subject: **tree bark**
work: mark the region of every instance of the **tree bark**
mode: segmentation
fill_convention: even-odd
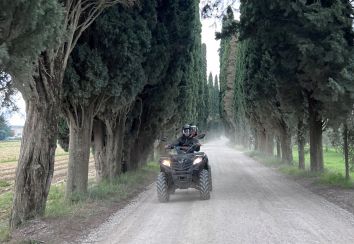
[[[16,174],[12,212],[10,219],[10,228],[13,229],[25,221],[32,218],[43,215],[45,211],[46,203],[53,175],[57,135],[57,126],[60,110],[60,73],[54,73],[48,74],[47,70],[53,68],[48,61],[48,57],[44,54],[40,60],[38,68],[38,76],[34,77],[31,96],[25,97],[26,103],[26,120],[23,133],[20,152]]]
[[[107,156],[106,157],[106,163],[108,166],[109,172],[108,176],[111,181],[120,174],[122,170],[122,156],[124,136],[125,124],[126,118],[126,114],[121,112],[113,126],[107,120],[106,123],[107,135],[107,140],[105,152]]]
[[[129,171],[133,170],[135,167],[133,163],[132,162],[131,154],[135,151],[133,149],[136,141],[140,133],[140,128],[142,124],[142,118],[143,108],[142,99],[137,99],[135,102],[133,109],[131,110],[127,116],[126,126],[124,138],[123,160],[125,164],[126,170]]]
[[[318,112],[317,102],[312,98],[308,98],[309,108],[309,118],[310,140],[310,165],[311,171],[317,172],[318,171],[323,171],[324,168],[323,163],[323,157],[322,134],[322,121],[321,117]]]
[[[271,156],[275,155],[274,154],[274,143],[273,139],[274,139],[273,135],[271,133],[267,133],[266,136],[266,153]]]
[[[107,168],[106,170],[106,163],[105,165],[106,160],[104,152],[105,138],[105,127],[104,123],[100,120],[99,119],[95,119],[93,123],[93,151],[95,164],[96,174],[96,180],[97,182],[101,182],[103,180],[104,176],[108,170]]]
[[[265,129],[261,128],[263,129],[259,130],[260,145],[259,146],[260,152],[265,153],[266,153],[267,149],[266,151],[267,145],[266,147],[267,141],[267,139]]]
[[[281,158],[281,145],[278,137],[276,140],[277,154],[277,158]]]
[[[90,108],[80,114],[79,122],[74,116],[69,116],[70,139],[69,142],[69,155],[68,172],[66,188],[66,199],[70,199],[77,194],[85,194],[87,191],[90,150],[92,130],[93,118],[93,112]]]
[[[291,141],[291,137],[290,133],[288,129],[284,129],[282,134],[281,135],[281,141],[282,161],[288,164],[292,164],[293,158],[292,154]]]
[[[258,134],[259,136],[258,131],[259,130],[255,130],[254,135],[254,149],[255,151],[259,151],[259,143],[260,145],[259,139],[260,141]]]
[[[343,128],[344,126],[343,135],[343,139],[344,145],[343,143],[343,148],[345,163],[345,171],[346,179],[349,180],[350,176],[349,161],[349,157],[348,140],[348,129],[347,122],[345,122]]]
[[[114,118],[106,119],[100,122],[95,122],[94,131],[94,153],[96,170],[97,174],[96,176],[98,181],[107,180],[112,180],[118,176],[122,172],[123,154],[123,146],[124,139],[125,125],[127,117],[127,108],[123,108]]]
[[[299,165],[299,169],[305,169],[305,161],[304,148],[305,144],[304,129],[304,125],[302,119],[299,119],[298,124],[298,132],[297,136],[298,144],[298,149]]]

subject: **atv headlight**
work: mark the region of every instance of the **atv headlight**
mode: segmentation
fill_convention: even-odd
[[[197,164],[203,161],[203,158],[202,157],[198,157],[193,161],[193,165]]]
[[[169,160],[164,160],[163,159],[162,164],[168,167],[170,167],[171,163],[171,161]]]

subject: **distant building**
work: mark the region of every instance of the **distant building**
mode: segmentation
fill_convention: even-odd
[[[25,127],[21,126],[10,126],[10,129],[13,137],[21,138],[23,133],[23,128]]]

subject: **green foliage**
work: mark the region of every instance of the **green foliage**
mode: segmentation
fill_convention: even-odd
[[[328,119],[328,125],[333,126],[343,121],[348,112],[352,110],[353,98],[353,58],[353,35],[351,15],[353,11],[349,2],[337,0],[325,1],[257,1],[241,1],[241,18],[238,31],[222,36],[220,52],[220,79],[221,95],[224,100],[227,89],[227,77],[235,59],[235,74],[233,115],[225,114],[222,107],[222,116],[235,132],[238,138],[244,138],[242,131],[251,131],[255,140],[255,145],[259,144],[260,136],[275,136],[279,138],[285,135],[301,121],[307,118]],[[223,28],[226,34],[234,23],[232,10],[223,17]],[[230,42],[234,36],[238,37],[237,53],[234,57],[230,57]],[[312,132],[319,126],[316,124],[311,127]]]
[[[278,90],[282,105],[287,110],[302,108],[305,99],[311,98],[321,103],[316,109],[329,119],[341,115],[346,104],[343,100],[347,96],[339,96],[346,90],[352,90],[344,80],[340,78],[341,71],[346,68],[353,53],[353,40],[352,21],[348,16],[353,12],[350,3],[337,0],[331,1],[300,1],[293,3],[286,1],[275,1],[263,2],[251,1],[242,4],[241,13],[241,38],[250,38],[262,41],[258,46],[263,49],[270,62],[269,69]],[[334,104],[337,109],[332,109]]]
[[[16,93],[16,89],[14,88],[13,83],[9,75],[5,73],[0,71],[0,111],[7,111],[12,112],[17,110],[18,109],[16,103],[13,98]]]
[[[0,12],[1,22],[0,27],[2,31],[0,33],[0,70],[15,76],[18,79],[22,77],[28,79],[32,72],[33,66],[36,62],[40,52],[58,43],[62,35],[62,22],[64,9],[59,1],[55,0],[30,0],[26,1],[18,0],[5,0],[0,2]]]
[[[68,152],[69,146],[69,129],[68,125],[66,121],[62,116],[59,120],[58,129],[58,144],[63,148],[65,152]]]
[[[0,141],[3,140],[4,140],[8,137],[11,136],[11,131],[7,121],[6,122],[5,116],[4,114],[0,114]]]
[[[354,172],[354,117],[353,112],[351,112],[345,122],[347,124],[348,132],[348,159],[350,166],[350,170]],[[336,127],[328,129],[327,132],[330,141],[332,146],[339,152],[341,152],[343,156],[344,154],[344,145],[343,134],[344,130],[343,126],[339,126],[341,127]]]
[[[151,46],[151,31],[148,21],[145,19],[144,4],[141,9],[137,7],[126,9],[119,4],[105,11],[89,29],[87,34],[83,35],[73,52],[66,73],[66,78],[64,81],[64,86],[65,96],[71,99],[71,104],[76,104],[89,105],[96,97],[115,98],[109,102],[112,107],[112,101],[116,102],[114,106],[119,107],[131,103],[133,98],[140,92],[146,81],[146,76],[144,68],[144,64],[147,54],[150,50]],[[155,12],[150,12],[148,17],[153,16]],[[71,96],[75,93],[75,97]],[[98,102],[102,102],[98,98]]]
[[[325,184],[333,186],[337,186],[343,188],[354,188],[354,181],[352,180],[347,180],[343,174],[341,173],[325,172],[319,177],[318,182],[322,184]]]
[[[324,165],[325,169],[329,172],[338,173],[344,174],[345,170],[344,158],[342,153],[334,148],[327,148],[329,149],[324,151]],[[310,157],[309,148],[307,145],[305,148],[305,168],[308,169],[310,168]],[[294,147],[293,154],[295,162],[296,161],[298,160],[298,156],[297,147]],[[350,173],[351,177],[354,177],[354,174],[352,170]]]

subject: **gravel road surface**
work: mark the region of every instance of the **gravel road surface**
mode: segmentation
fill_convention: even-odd
[[[177,190],[168,203],[159,203],[157,199],[155,185],[150,186],[148,190],[140,195],[128,206],[114,215],[105,223],[91,233],[82,243],[115,243],[119,244],[138,243],[148,244],[153,243],[166,244],[173,243],[221,243],[282,243],[354,243],[354,216],[341,208],[312,193],[301,186],[278,173],[262,165],[238,151],[226,146],[226,140],[220,140],[205,145],[202,149],[207,153],[212,166],[213,180],[213,191],[210,200],[204,201],[199,200],[199,192],[193,189],[185,190]]]

